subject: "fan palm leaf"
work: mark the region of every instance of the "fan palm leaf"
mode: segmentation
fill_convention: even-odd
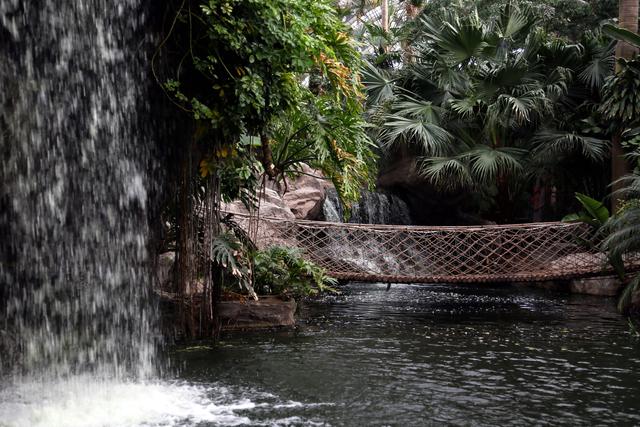
[[[533,148],[532,153],[535,159],[546,161],[554,161],[561,157],[578,153],[588,159],[598,162],[603,161],[609,157],[610,143],[606,140],[579,134],[575,132],[549,129],[542,129],[536,134],[532,140],[532,144]]]

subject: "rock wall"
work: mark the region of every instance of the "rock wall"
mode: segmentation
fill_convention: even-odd
[[[300,176],[293,180],[288,178],[280,186],[270,181],[260,199],[260,215],[285,219],[300,219],[315,220],[321,217],[323,203],[328,189],[332,188],[331,182],[324,177],[321,172],[304,165]],[[248,214],[248,210],[238,201],[222,205],[223,210],[235,213]]]

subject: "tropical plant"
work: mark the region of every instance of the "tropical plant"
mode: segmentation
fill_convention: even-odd
[[[606,246],[602,243],[609,231],[611,226],[610,221],[612,220],[609,210],[602,202],[580,193],[576,193],[576,198],[582,206],[583,210],[579,212],[565,216],[562,221],[567,222],[580,222],[590,225],[594,231],[592,238],[587,240],[580,238],[580,243],[591,250],[595,250],[604,252],[608,254],[607,260],[621,280],[624,278],[624,264],[622,256],[614,251],[607,250]]]
[[[314,295],[323,291],[338,292],[333,287],[337,284],[337,280],[327,275],[325,270],[312,262],[305,260],[298,249],[286,247],[271,247],[265,250],[257,252],[254,257],[256,290],[264,294],[290,295],[296,297]]]
[[[363,81],[369,89],[369,113],[372,121],[378,125],[378,138],[383,148],[389,149],[399,144],[419,147],[421,154],[420,172],[435,186],[445,191],[466,191],[496,202],[499,221],[514,220],[513,206],[530,180],[543,176],[547,182],[561,183],[565,163],[578,161],[593,171],[608,155],[608,144],[605,140],[605,131],[594,126],[595,105],[599,98],[599,87],[612,70],[611,45],[598,35],[585,35],[585,45],[571,44],[548,35],[536,27],[536,18],[526,9],[520,9],[508,4],[496,19],[484,22],[475,11],[462,16],[454,10],[444,11],[442,20],[423,15],[413,48],[417,59],[395,75],[371,66],[365,68]]]
[[[298,161],[295,155],[275,164],[273,156],[273,148],[283,149],[273,138],[274,130],[302,110],[315,129],[322,129],[323,133],[303,142],[307,158],[310,152],[335,183],[341,197],[348,203],[360,195],[353,188],[369,185],[372,180],[371,143],[366,133],[362,117],[363,97],[358,73],[361,57],[331,0],[177,0],[176,10],[168,10],[167,31],[152,59],[152,72],[170,99],[186,117],[183,133],[191,136],[174,147],[174,152],[180,156],[181,166],[176,178],[177,192],[165,215],[174,220],[173,228],[178,256],[177,290],[185,294],[193,281],[205,277],[204,296],[216,298],[226,276],[247,282],[240,258],[246,258],[220,224],[220,202],[239,198],[249,207],[255,203],[257,190],[263,175],[275,179],[294,169],[290,160]],[[214,304],[209,301],[200,312],[202,326],[215,322]],[[193,317],[184,314],[184,322],[189,323]]]
[[[424,13],[433,16],[441,16],[443,8],[459,8],[465,12],[470,13],[476,10],[482,19],[486,19],[499,15],[504,8],[506,4],[512,4],[520,8],[528,8],[534,16],[539,19],[545,31],[573,40],[580,40],[583,35],[597,27],[601,22],[616,18],[618,0],[453,0],[430,0],[426,5]]]
[[[320,149],[326,153],[326,159],[334,162],[336,186],[341,196],[348,200],[349,194],[343,188],[366,185],[370,180],[367,168],[371,166],[371,162],[350,163],[342,159],[341,153],[366,158],[371,146],[361,122],[362,102],[361,86],[358,75],[360,56],[330,1],[292,0],[244,1],[212,0],[193,3],[186,0],[175,17],[172,33],[182,51],[178,57],[174,76],[167,78],[163,86],[177,104],[197,121],[197,140],[201,142],[201,170],[204,176],[217,172],[229,161],[245,160],[245,166],[236,166],[238,183],[247,188],[252,188],[251,174],[255,175],[254,159],[259,159],[265,174],[273,179],[282,173],[273,161],[272,128],[299,110],[311,111],[307,118],[320,122],[340,110],[342,118],[337,125],[354,135],[346,141],[340,138],[315,138],[312,143],[324,145]],[[254,149],[243,152],[237,149],[243,135],[256,141]],[[231,190],[231,196],[238,195],[237,186]],[[220,153],[237,153],[221,157]]]
[[[625,260],[640,255],[640,175],[636,174],[624,178],[620,196],[624,201],[615,215],[611,216],[608,210],[604,204],[583,194],[577,193],[576,197],[584,208],[581,212],[568,215],[562,220],[566,222],[581,222],[591,225],[594,229],[593,239],[580,241],[590,249],[597,249],[607,254],[608,261],[621,280],[626,281],[627,285],[620,297],[618,304],[620,311],[625,311],[629,305],[634,294],[640,291],[640,274],[633,275],[630,279],[625,269]]]
[[[620,195],[623,200],[616,214],[610,221],[608,225],[608,230],[609,234],[603,243],[603,248],[610,252],[610,258],[621,259],[631,256],[637,257],[640,253],[640,175],[636,174],[623,178],[623,185],[620,191]],[[640,274],[633,275],[623,292],[619,301],[619,307],[622,312],[628,307],[633,295],[640,291]]]
[[[580,203],[584,209],[580,212],[567,215],[563,218],[563,222],[580,222],[588,224],[598,230],[602,229],[606,225],[610,218],[610,213],[607,207],[601,202],[581,193],[576,193],[576,198]]]
[[[619,0],[619,20],[620,28],[616,28],[609,27],[604,29],[617,38],[622,36],[621,40],[617,43],[616,56],[619,60],[616,70],[620,73],[626,72],[624,60],[629,60],[637,54],[637,45],[634,46],[630,39],[637,38],[638,24],[638,12],[639,4],[637,0]],[[629,166],[626,160],[622,140],[622,135],[625,129],[618,129],[612,136],[611,176],[611,180],[613,189],[612,200],[612,205],[615,210],[618,206],[620,200],[617,196],[619,187],[620,178],[629,173]]]

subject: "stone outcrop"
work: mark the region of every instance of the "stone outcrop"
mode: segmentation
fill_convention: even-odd
[[[267,187],[261,197],[259,208],[259,215],[265,217],[272,217],[284,219],[295,219],[296,217],[292,212],[285,204],[281,196],[274,190]],[[235,201],[230,203],[223,203],[222,208],[225,211],[240,214],[249,214],[249,212],[245,206],[239,201]]]
[[[261,216],[285,219],[307,219],[311,220],[319,218],[326,195],[326,189],[332,188],[332,184],[322,176],[320,172],[304,165],[302,169],[302,175],[295,179],[287,178],[285,183],[276,186],[273,182],[268,183],[264,192],[261,196],[259,212]],[[231,213],[248,214],[246,207],[238,200],[231,203],[223,204],[222,209]]]
[[[622,289],[622,283],[616,276],[605,276],[603,277],[598,277],[575,279],[570,282],[570,289],[572,293],[600,296],[617,296]]]
[[[303,219],[314,220],[320,217],[327,190],[334,187],[330,181],[324,178],[321,172],[304,165],[302,169],[302,174],[294,180],[287,179],[286,188],[281,191],[283,194],[282,198],[285,204],[291,211],[297,219]]]

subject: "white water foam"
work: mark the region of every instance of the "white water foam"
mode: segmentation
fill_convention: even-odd
[[[256,408],[256,404],[248,399],[238,399],[230,403],[224,403],[221,398],[228,391],[224,388],[180,383],[97,383],[82,379],[49,384],[43,389],[41,384],[24,384],[5,391],[0,396],[0,427],[126,427],[141,426],[150,427],[187,426],[205,423],[216,425],[234,426],[251,423],[250,419],[235,412]]]
[[[237,426],[241,425],[272,426],[306,425],[310,426],[327,425],[323,422],[309,420],[290,412],[291,410],[302,411],[309,407],[332,405],[328,403],[304,403],[292,400],[282,401],[277,396],[252,390],[234,390],[218,385],[189,384],[183,381],[138,383],[112,382],[99,382],[94,378],[87,376],[45,384],[40,382],[24,383],[0,391],[0,427],[167,427],[190,426]],[[273,413],[267,414],[273,409],[283,418],[272,418]]]

